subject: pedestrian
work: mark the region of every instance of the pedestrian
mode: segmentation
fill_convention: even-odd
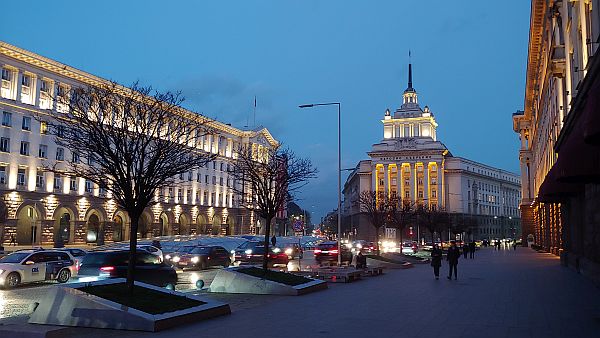
[[[10,241],[9,245],[17,246],[15,245],[17,245],[15,236],[13,235],[15,234],[11,234],[10,237]]]
[[[447,278],[451,280],[452,273],[454,270],[454,278],[456,281],[457,277],[457,268],[458,260],[460,256],[460,251],[458,247],[457,248],[456,243],[455,241],[451,241],[451,245],[448,249],[447,255],[447,259],[449,266],[449,274]]]
[[[274,234],[271,239],[271,243],[274,248],[276,245],[276,237]]]
[[[466,242],[463,242],[463,246],[462,247],[464,257],[466,260],[469,250],[469,248]]]
[[[366,267],[366,255],[365,257],[362,253],[362,249],[361,251],[360,249],[356,257],[356,268],[359,269],[365,269]]]
[[[513,250],[517,251],[516,250],[517,246],[517,242],[518,241],[514,240],[512,246],[513,246]]]
[[[495,249],[499,251],[500,249],[500,240],[498,239],[496,239],[495,245]]]
[[[431,266],[433,267],[435,279],[439,281],[439,273],[442,262],[442,251],[437,244],[434,244],[433,251],[432,249],[431,256]]]
[[[476,246],[475,241],[471,241],[469,244],[470,259],[474,259],[474,255],[476,248]]]

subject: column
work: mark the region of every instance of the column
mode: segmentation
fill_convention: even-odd
[[[58,90],[60,83],[59,81],[55,81],[54,83],[52,101],[52,110],[56,111],[57,109],[58,94]]]
[[[384,163],[384,172],[383,170],[384,176],[384,192],[386,196],[389,196],[390,186],[389,176],[390,170],[390,166],[389,164],[385,165]]]
[[[410,180],[412,185],[411,190],[411,200],[416,203],[418,194],[417,193],[417,177],[416,172],[417,166],[416,168],[416,163],[410,163],[411,173],[411,180]]]
[[[39,107],[40,96],[41,82],[41,76],[34,75],[32,79],[32,86],[34,82],[35,84],[34,91],[34,99],[33,103],[35,107]]]
[[[16,102],[21,102],[21,97],[22,87],[21,83],[22,81],[21,76],[22,78],[22,72],[20,68],[16,73],[16,77],[14,82],[16,87],[16,96],[15,98]]]
[[[429,188],[430,171],[429,170],[429,164],[428,162],[426,166],[424,163],[424,183],[423,187],[424,191],[424,198],[428,202],[425,204],[431,206],[431,198]]]

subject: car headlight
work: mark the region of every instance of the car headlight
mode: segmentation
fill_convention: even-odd
[[[235,250],[231,250],[230,252],[231,254],[235,254]]]
[[[362,249],[362,245],[361,244],[357,244],[356,246],[358,249]]]
[[[194,263],[198,263],[199,259],[199,257],[195,256],[191,258],[191,262]]]
[[[290,255],[292,255],[293,251],[291,248],[289,248],[285,250],[285,254]]]
[[[171,255],[167,254],[165,257],[165,259],[168,259],[166,260],[171,259]]]
[[[247,249],[246,251],[245,249],[245,253],[249,255],[250,254],[252,254],[252,250],[251,249]]]
[[[176,263],[180,261],[180,257],[178,256],[174,256],[172,260],[172,261]]]
[[[274,253],[278,253],[282,250],[279,248],[275,247],[273,250]]]

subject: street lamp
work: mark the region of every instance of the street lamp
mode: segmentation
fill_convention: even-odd
[[[337,102],[330,102],[328,103],[324,103],[304,104],[299,106],[299,108],[312,108],[318,106],[322,106],[337,105],[338,109],[338,208],[337,206],[338,214],[338,219],[337,223],[338,227],[338,266],[341,266],[341,258],[342,254],[341,247],[341,170],[341,107],[341,103]]]

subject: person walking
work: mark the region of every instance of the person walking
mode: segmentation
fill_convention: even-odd
[[[442,251],[437,244],[434,244],[433,251],[432,249],[431,256],[431,265],[433,268],[434,272],[434,276],[436,280],[439,280],[439,273],[442,262]]]
[[[452,273],[454,270],[454,278],[456,281],[457,277],[457,268],[458,260],[460,256],[460,251],[458,247],[457,248],[456,243],[455,241],[451,241],[451,245],[448,250],[447,255],[447,259],[449,266],[449,274],[447,278],[451,280]]]
[[[276,245],[276,237],[274,234],[271,239],[271,243],[274,248]]]
[[[469,250],[468,244],[465,242],[463,242],[462,250],[463,252],[464,257],[466,260]]]
[[[473,259],[474,259],[474,255],[476,248],[476,246],[475,241],[471,241],[469,244],[469,249],[470,257],[468,258]]]
[[[13,235],[15,234],[11,234],[10,237],[10,241],[9,245],[17,246],[15,245],[17,245],[15,236]]]
[[[513,240],[512,247],[513,245],[513,250],[516,251],[517,245],[517,241],[515,240]]]

